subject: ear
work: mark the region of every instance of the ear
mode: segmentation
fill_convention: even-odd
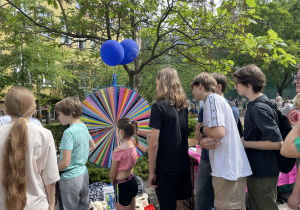
[[[222,84],[217,84],[217,88],[218,90],[222,90]]]

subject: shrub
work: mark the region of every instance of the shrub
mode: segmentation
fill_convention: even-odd
[[[64,130],[65,130],[70,126],[64,126],[60,124],[48,124],[43,126],[48,129],[52,132],[56,146],[57,146],[58,149],[63,135]]]
[[[188,118],[188,128],[189,136],[187,137],[192,138],[196,137],[195,136],[195,129],[197,121],[197,120],[192,118]]]

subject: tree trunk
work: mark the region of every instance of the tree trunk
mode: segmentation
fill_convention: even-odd
[[[141,76],[140,72],[139,74],[136,74],[135,77],[135,88],[138,92],[140,90],[142,83]]]
[[[134,88],[134,75],[132,74],[133,75],[129,74],[128,73],[129,77],[129,83],[130,87]]]

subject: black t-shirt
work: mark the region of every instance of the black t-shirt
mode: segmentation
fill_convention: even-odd
[[[192,114],[198,114],[198,110],[195,108],[193,108],[188,111]]]
[[[179,175],[185,173],[190,167],[188,151],[188,114],[187,109],[180,109],[179,111],[172,105],[167,101],[159,101],[152,105],[151,111],[150,122],[149,127],[154,128],[160,130],[159,139],[159,144],[157,153],[156,166],[156,172],[171,175]]]
[[[247,111],[244,121],[244,139],[247,141],[258,141],[269,140],[273,142],[278,142],[282,141],[281,133],[277,124],[278,120],[277,113],[268,105],[264,103],[258,103],[269,100],[264,94],[248,104]],[[247,148],[245,150],[253,173],[252,176],[255,177],[270,177],[279,175],[279,171],[277,161],[275,154],[273,150],[260,150]]]

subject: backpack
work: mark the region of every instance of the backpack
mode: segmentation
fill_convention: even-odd
[[[289,132],[293,129],[292,128],[286,116],[282,115],[280,111],[269,101],[265,101],[260,103],[264,103],[268,105],[274,110],[276,111],[278,118],[278,124],[277,122],[283,141],[284,141]],[[294,158],[287,158],[283,156],[280,154],[280,150],[276,150],[274,151],[276,156],[279,169],[282,173],[288,173],[294,168],[296,159]]]
[[[243,126],[240,120],[240,118],[238,118],[238,121],[237,126],[240,137],[241,137],[245,136],[242,134],[244,133],[243,130]],[[228,101],[228,103],[232,109],[233,105],[234,106],[236,105],[232,102],[234,101]]]

